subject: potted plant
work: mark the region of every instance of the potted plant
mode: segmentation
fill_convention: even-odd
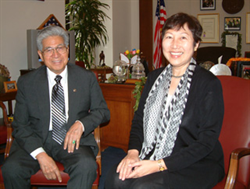
[[[100,9],[102,8],[109,9],[109,4],[102,3],[98,0],[73,0],[66,5],[66,24],[70,26],[70,30],[75,30],[75,41],[76,61],[83,61],[87,69],[91,69],[90,68],[94,61],[94,51],[97,46],[102,45],[106,45],[108,37],[106,27],[104,24],[105,19],[110,18]]]

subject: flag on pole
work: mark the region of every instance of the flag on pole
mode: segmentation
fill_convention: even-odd
[[[164,0],[157,0],[157,6],[155,16],[155,20],[154,37],[154,46],[153,44],[154,50],[154,64],[153,62],[154,69],[160,68],[162,64],[162,58],[161,41],[161,36],[162,28],[166,20],[167,15],[166,13]]]

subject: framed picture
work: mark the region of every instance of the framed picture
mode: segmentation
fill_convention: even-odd
[[[245,79],[250,79],[250,65],[244,65],[243,63],[241,70],[241,77]]]
[[[241,29],[241,17],[225,17],[224,20],[224,29],[228,31],[231,30],[237,31]]]
[[[246,14],[246,43],[250,43],[250,12],[249,12],[247,13]]]
[[[201,37],[202,39],[201,43],[219,43],[219,14],[217,13],[213,14],[198,14],[197,17],[203,28],[203,32]]]
[[[240,77],[247,79],[250,79],[250,61],[238,61],[237,64],[237,76]]]
[[[200,10],[215,10],[216,8],[216,0],[200,0]]]
[[[4,89],[6,93],[10,92],[17,91],[17,88],[16,81],[5,81],[4,84]]]
[[[222,42],[222,46],[226,47],[230,47],[236,49],[237,55],[239,57],[241,57],[242,53],[241,55],[242,38],[242,34],[241,34],[237,32],[233,32],[225,31],[221,34]]]

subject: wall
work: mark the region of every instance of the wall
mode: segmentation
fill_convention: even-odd
[[[242,55],[244,55],[245,51],[250,51],[250,44],[246,44],[246,13],[250,11],[250,0],[244,0],[244,5],[243,9],[239,12],[235,14],[229,14],[225,12],[222,6],[222,0],[216,0],[216,10],[202,11],[200,9],[200,0],[165,0],[165,3],[167,15],[169,17],[173,14],[177,13],[178,12],[185,12],[194,16],[198,16],[196,15],[198,14],[219,13],[220,18],[219,22],[220,28],[220,32],[219,30],[220,36],[224,31],[224,17],[241,17],[241,31],[235,31],[241,34],[242,34]],[[200,45],[201,47],[206,46],[221,46],[221,36],[219,42],[220,43],[203,43]],[[155,15],[157,0],[153,0],[153,12]]]
[[[64,7],[65,0],[47,0],[43,1],[33,0],[0,0],[0,64],[6,65],[11,74],[12,80],[17,80],[20,74],[20,69],[27,69],[27,54],[26,29],[36,29],[50,14],[54,14],[61,24],[65,26]],[[107,27],[109,38],[107,45],[97,48],[96,53],[96,62],[99,63],[99,55],[102,49],[105,54],[106,64],[112,67],[115,60],[119,59],[119,53],[135,48],[139,48],[139,0],[101,0],[101,1],[110,5],[110,9],[105,11],[111,19],[105,22]],[[216,0],[216,10],[210,11],[200,11],[200,0],[165,0],[167,14],[169,16],[177,12],[183,11],[194,15],[208,13],[220,13],[220,33],[224,32],[224,17],[239,16],[242,18],[241,30],[238,32],[242,34],[242,53],[245,51],[250,51],[250,44],[246,44],[245,33],[246,12],[250,12],[250,0],[245,0],[245,6],[239,13],[232,15],[226,13],[221,6],[223,0]],[[221,46],[221,42],[217,44],[201,44],[201,46]],[[153,15],[155,12],[156,4],[157,0],[153,0]]]
[[[54,14],[61,24],[65,27],[65,15],[64,17],[65,4],[65,0],[47,0],[43,1],[33,0],[0,0],[0,63],[6,66],[10,72],[12,80],[17,80],[20,75],[20,69],[28,69],[27,60],[27,46],[26,29],[37,29],[43,21],[51,14]],[[99,63],[99,53],[104,49],[106,64],[112,67],[115,60],[119,59],[119,53],[134,48],[139,48],[139,0],[102,0],[100,1],[106,3],[110,6],[110,10],[104,10],[110,18],[105,21],[109,37],[110,38],[106,46],[97,48],[96,53],[96,63]]]
[[[111,18],[104,21],[107,28],[109,40],[105,46],[101,46],[96,49],[96,63],[99,64],[99,54],[103,49],[105,56],[105,61],[106,65],[112,67],[114,62],[119,59],[119,54],[127,50],[131,50],[134,48],[139,49],[139,0],[100,0],[100,1],[109,5],[110,7],[108,11],[104,9],[105,13]]]
[[[11,76],[11,80],[17,80],[20,75],[20,69],[28,69],[27,60],[27,50],[26,29],[35,29],[39,27],[47,18],[50,14],[54,14],[60,23],[64,26],[65,24],[65,7],[65,2],[62,0],[47,0],[43,1],[33,0],[0,0],[0,60],[0,64],[5,65],[9,69]]]

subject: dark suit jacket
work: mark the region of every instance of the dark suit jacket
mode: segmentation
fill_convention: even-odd
[[[220,170],[218,172],[219,178],[214,179],[221,179],[224,175],[224,161],[222,148],[218,139],[222,124],[224,112],[224,107],[222,89],[220,82],[217,77],[210,72],[198,66],[196,66],[193,77],[186,106],[182,120],[172,153],[169,157],[165,157],[164,160],[169,172],[183,172],[178,177],[185,177],[191,179],[182,171],[186,169],[188,174],[191,175],[198,170],[203,171],[206,167],[206,173],[211,175],[213,175],[212,170]],[[143,139],[143,111],[145,102],[149,92],[154,82],[164,68],[161,68],[149,73],[148,79],[143,91],[138,109],[133,119],[130,137],[129,149],[134,149],[141,150]],[[193,177],[193,179],[199,180],[200,178]]]
[[[12,148],[22,148],[29,153],[40,147],[42,147],[46,139],[49,130],[50,112],[50,101],[46,66],[41,66],[41,67],[31,72],[20,77],[17,84],[18,90],[16,97],[16,102],[13,126],[14,130],[13,135],[15,139]],[[69,63],[67,67],[68,69],[68,79],[69,115],[66,127],[67,131],[75,121],[79,120],[84,124],[85,130],[80,141],[80,145],[92,146],[91,147],[96,155],[98,151],[98,148],[93,135],[92,132],[98,125],[109,120],[110,114],[95,75],[90,71],[84,69]]]

